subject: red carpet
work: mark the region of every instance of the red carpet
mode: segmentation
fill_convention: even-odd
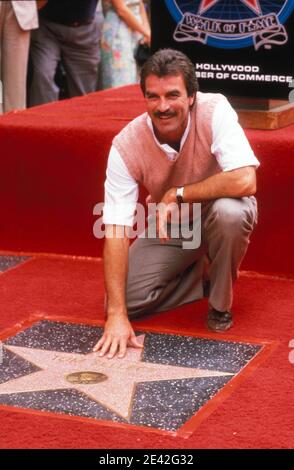
[[[1,158],[0,186],[1,230],[0,249],[13,251],[61,253],[96,256],[101,254],[102,242],[93,238],[92,229],[97,216],[93,216],[93,207],[103,199],[103,185],[107,155],[113,136],[130,120],[144,111],[144,103],[138,86],[129,86],[43,106],[20,112],[12,112],[0,118]],[[290,176],[293,172],[294,126],[274,131],[247,130],[247,135],[262,165],[258,172],[258,192],[260,223],[254,234],[243,268],[272,273],[293,273],[294,253],[289,248],[292,243],[293,224],[292,211],[292,182]]]
[[[294,364],[289,363],[289,342],[293,336],[293,323],[292,316],[294,299],[293,280],[243,273],[237,284],[234,307],[235,315],[235,325],[230,332],[229,338],[241,341],[244,337],[278,342],[278,346],[266,360],[239,383],[225,401],[220,402],[214,411],[202,422],[189,439],[162,435],[140,430],[121,429],[114,426],[60,417],[36,415],[30,412],[0,410],[1,421],[0,448],[202,448],[289,448],[294,446],[293,413]],[[37,257],[0,275],[1,314],[0,321],[1,330],[17,325],[33,314],[44,314],[54,317],[78,318],[83,321],[103,318],[103,288],[101,262],[97,260]],[[204,300],[173,311],[154,315],[135,323],[137,329],[144,327],[160,331],[176,330],[180,334],[206,334],[204,323],[207,305]]]
[[[289,359],[289,341],[294,339],[293,316],[294,295],[293,282],[294,252],[292,246],[293,231],[292,204],[293,196],[292,185],[294,138],[294,125],[277,131],[245,131],[262,165],[258,172],[259,222],[242,267],[255,272],[243,272],[236,286],[234,307],[235,323],[228,337],[238,342],[244,339],[276,341],[277,347],[268,358],[255,369],[202,421],[189,439],[161,435],[141,429],[137,430],[61,417],[39,415],[29,412],[0,409],[0,448],[7,448],[285,448],[294,448],[293,413],[294,368]],[[92,229],[96,218],[93,214],[93,207],[103,199],[103,185],[107,155],[113,136],[131,119],[144,111],[144,103],[137,86],[130,86],[10,114],[0,117],[1,154],[0,191],[1,225],[0,250],[27,253],[63,253],[72,255],[101,256],[102,242],[93,238]],[[0,293],[1,303],[0,330],[18,326],[32,315],[60,316],[85,322],[103,318],[103,302],[104,292],[101,261],[93,258],[38,256],[0,275]],[[173,311],[153,315],[135,324],[137,328],[144,327],[159,331],[175,331],[181,334],[207,334],[204,325],[207,307],[206,302],[202,301]],[[256,274],[258,273],[278,273],[282,276]]]

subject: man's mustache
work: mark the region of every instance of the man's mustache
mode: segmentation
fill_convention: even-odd
[[[174,112],[168,111],[170,112],[160,112],[156,111],[154,114],[157,118],[166,117],[172,117],[176,116],[176,113]]]

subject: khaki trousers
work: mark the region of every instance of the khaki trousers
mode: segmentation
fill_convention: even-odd
[[[129,268],[126,294],[129,317],[134,318],[145,314],[167,310],[203,298],[203,276],[205,253],[210,259],[210,284],[209,305],[220,311],[230,310],[233,299],[233,285],[238,275],[238,269],[247,249],[249,242],[249,238],[257,221],[257,205],[254,196],[239,198],[221,198],[209,203],[202,215],[202,239],[201,246],[197,249],[183,249],[181,239],[171,239],[164,243],[157,239],[139,238],[130,246],[129,263]]]
[[[26,82],[28,58],[30,35],[30,31],[25,31],[21,29],[18,23],[10,1],[0,1],[0,78],[2,83],[3,93],[3,105],[0,112],[7,112],[16,109],[24,109],[26,106]]]

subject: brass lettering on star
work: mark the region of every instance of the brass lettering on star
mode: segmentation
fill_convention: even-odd
[[[101,373],[90,371],[83,371],[81,372],[76,372],[66,375],[66,379],[69,383],[76,384],[96,384],[102,382],[103,382],[108,379],[107,375]]]

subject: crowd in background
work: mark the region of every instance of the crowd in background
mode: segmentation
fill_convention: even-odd
[[[150,9],[150,1],[140,0],[23,0],[19,1],[0,1],[0,75],[3,98],[2,113],[13,110],[55,101],[62,97],[80,96],[101,89],[130,84],[138,82],[138,65],[135,59],[135,51],[139,44],[150,46],[151,34],[149,17]]]

